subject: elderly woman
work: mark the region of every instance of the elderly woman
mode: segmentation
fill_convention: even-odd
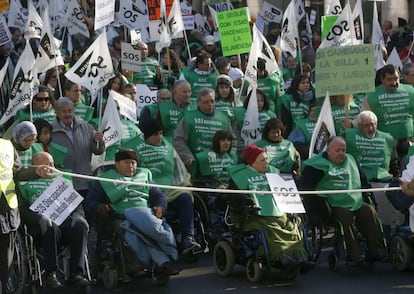
[[[308,261],[300,226],[297,222],[292,221],[290,217],[279,210],[271,194],[262,194],[258,191],[269,191],[269,185],[265,173],[279,173],[278,169],[268,164],[267,154],[265,150],[254,145],[250,145],[244,150],[243,154],[246,164],[241,164],[234,167],[229,170],[230,177],[229,188],[233,189],[248,190],[256,191],[255,193],[244,195],[239,194],[230,196],[233,202],[246,204],[255,207],[260,208],[259,212],[244,219],[243,230],[249,231],[256,230],[263,230],[266,236],[266,240],[269,253],[268,257],[271,263],[274,267],[288,270],[299,267],[304,271],[308,270],[314,265]],[[259,248],[259,253],[265,259],[263,248]]]
[[[301,158],[299,152],[295,148],[292,142],[288,140],[284,139],[283,135],[285,128],[281,120],[276,118],[272,118],[267,121],[263,130],[262,140],[256,141],[256,145],[265,149],[268,156],[269,164],[277,168],[284,173],[292,173],[295,175],[300,175]]]
[[[34,153],[38,152],[43,151],[41,144],[35,143],[37,138],[37,132],[36,128],[33,123],[28,121],[24,121],[19,123],[13,128],[12,133],[12,137],[11,141],[19,157],[16,159],[16,163],[19,163],[24,166],[28,166],[31,165],[31,160]]]

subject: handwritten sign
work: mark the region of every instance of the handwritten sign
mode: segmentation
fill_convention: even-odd
[[[217,14],[217,19],[221,41],[223,53],[224,56],[229,56],[244,53],[250,52],[252,41],[250,26],[249,21],[249,15],[246,7],[227,11],[219,12]]]
[[[57,177],[52,183],[36,200],[29,208],[33,211],[37,212],[41,214],[46,217],[50,218],[57,226],[61,225],[66,218],[72,213],[83,200],[83,197],[76,191],[61,177]]]
[[[295,183],[291,175],[287,174],[275,174],[267,173],[266,175],[271,191],[278,192],[288,192],[284,193],[273,194],[273,197],[276,203],[279,210],[285,213],[305,213],[305,211],[301,198],[299,194],[291,194],[291,192],[297,192],[297,188]]]
[[[327,91],[331,95],[362,93],[374,92],[375,88],[374,48],[372,44],[362,45],[346,46],[331,48],[321,48],[317,50],[315,68],[315,80],[317,81],[316,92],[316,97],[324,97]]]

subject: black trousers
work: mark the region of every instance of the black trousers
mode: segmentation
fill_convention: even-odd
[[[4,294],[7,293],[7,284],[9,277],[9,272],[13,259],[14,245],[14,241],[16,234],[15,230],[7,234],[0,234],[0,290],[0,294]]]

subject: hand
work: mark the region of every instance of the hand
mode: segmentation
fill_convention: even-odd
[[[99,142],[103,141],[103,133],[99,132],[95,132],[95,135],[94,133],[93,138],[95,142]]]
[[[153,208],[155,216],[160,219],[163,217],[163,211],[162,207],[158,206],[154,206]]]
[[[53,178],[53,169],[50,167],[46,165],[41,165],[36,167],[36,171],[35,171],[38,176],[42,178],[49,179]]]
[[[71,227],[73,228],[77,224],[83,225],[87,230],[88,232],[89,230],[89,225],[84,216],[78,212],[74,212],[73,214],[72,212],[72,218]]]
[[[51,219],[47,217],[42,215],[40,219],[39,220],[39,224],[40,230],[42,235],[46,233],[48,229],[52,227],[52,223]]]

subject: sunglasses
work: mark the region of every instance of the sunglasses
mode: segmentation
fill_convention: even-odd
[[[48,102],[50,98],[49,97],[45,97],[37,98],[36,96],[35,100],[41,102],[41,101]]]

